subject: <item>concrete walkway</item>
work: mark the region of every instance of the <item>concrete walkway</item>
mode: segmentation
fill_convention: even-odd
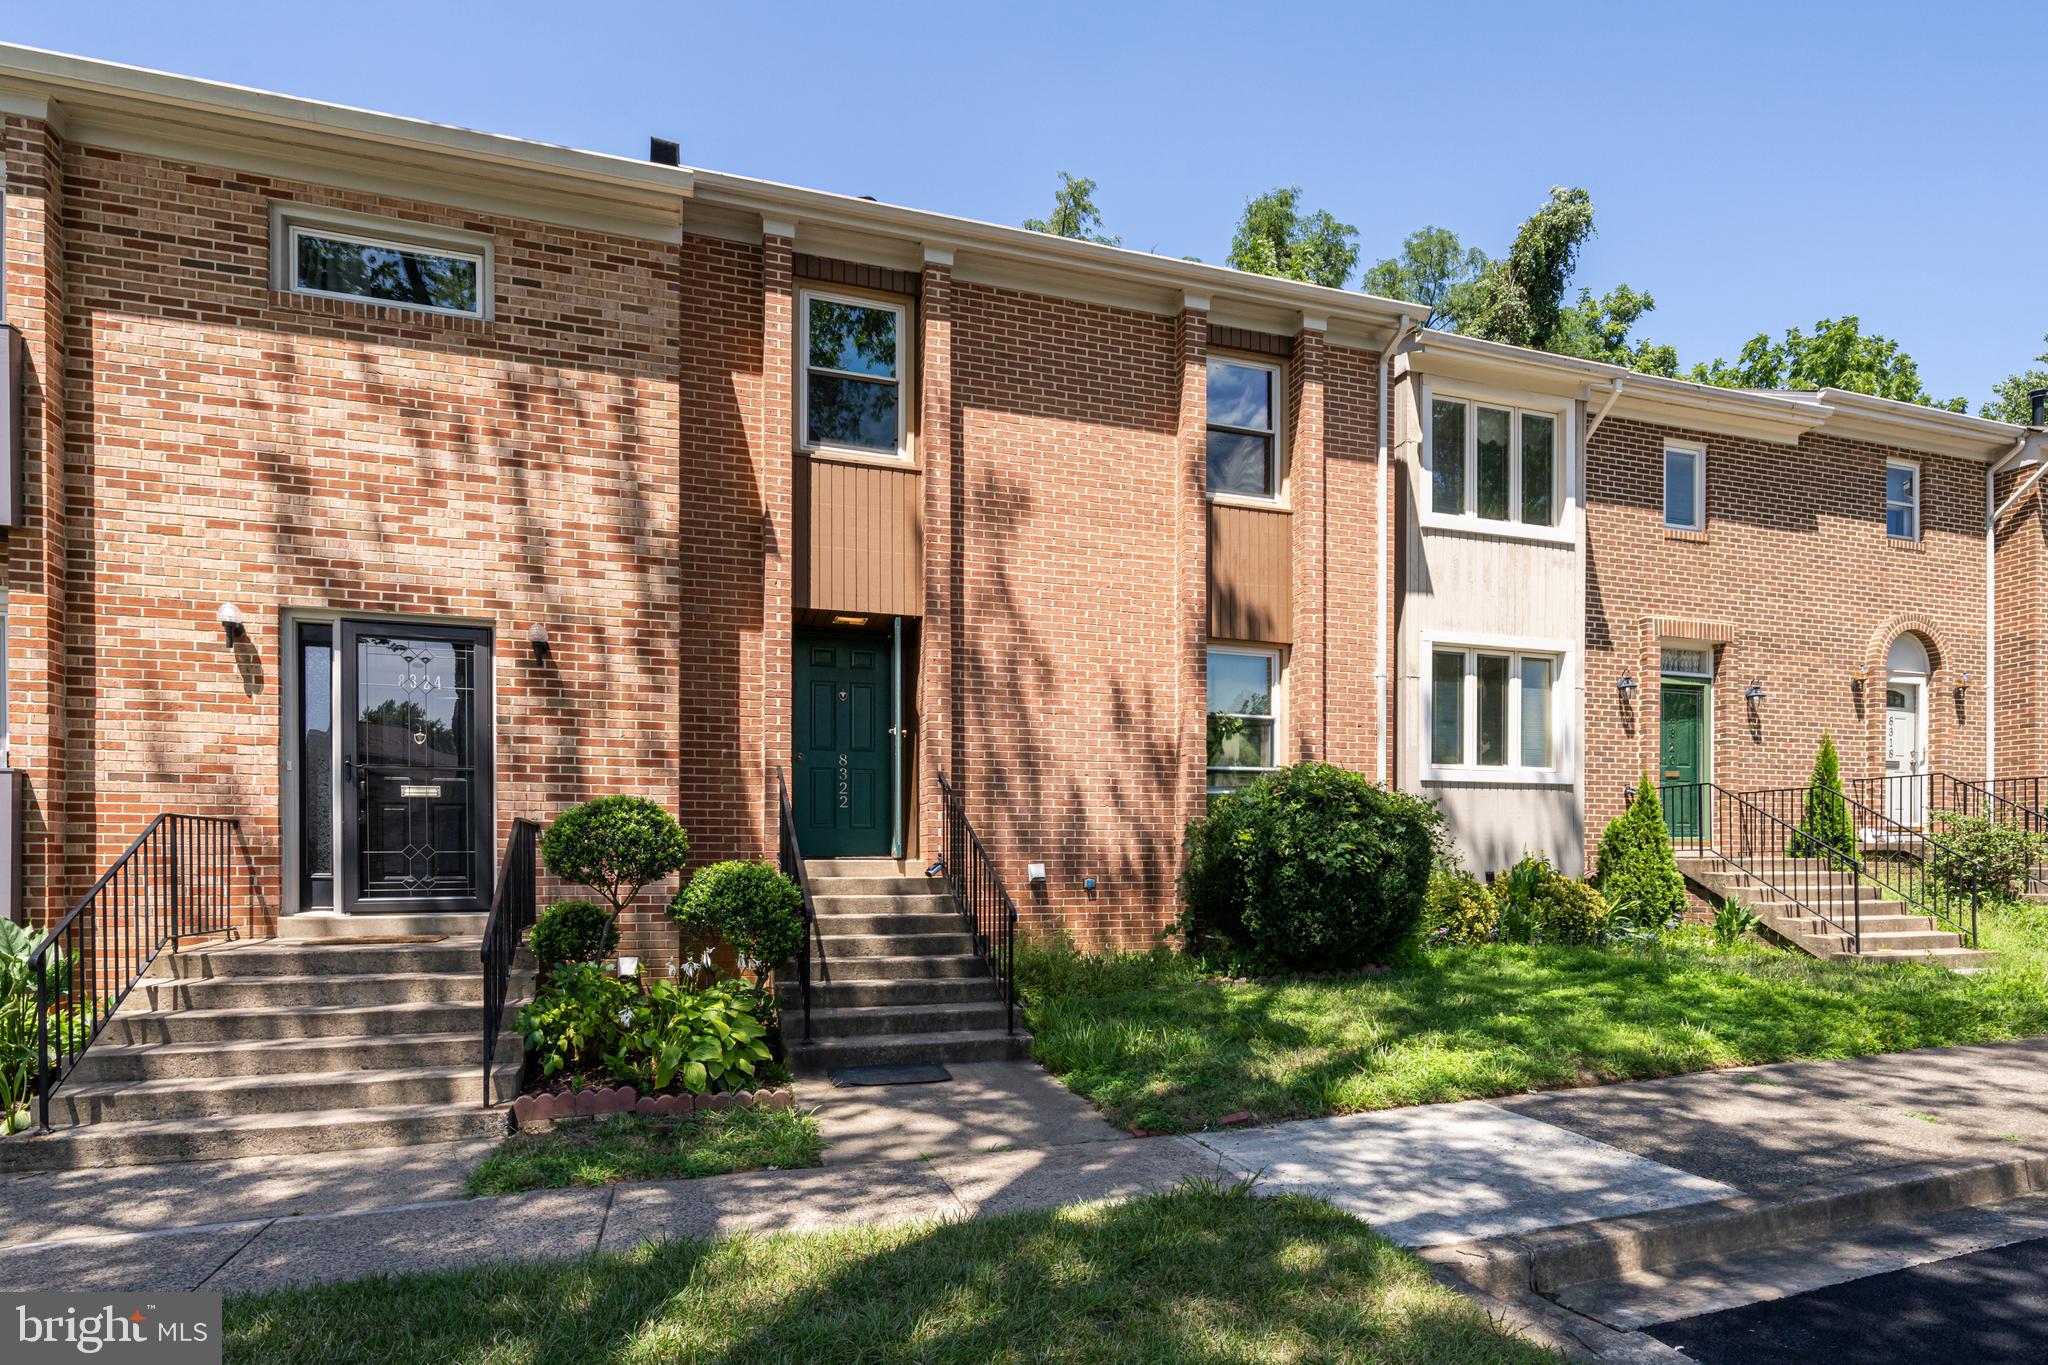
[[[1783,1196],[1849,1178],[1882,1181],[1889,1170],[1924,1172],[1930,1159],[1960,1161],[2048,1153],[2048,1038],[2029,1042],[1711,1073],[1668,1080],[1399,1110],[1179,1138],[1126,1139],[1027,1063],[964,1067],[953,1086],[799,1093],[818,1110],[829,1146],[823,1168],[468,1199],[453,1197],[482,1148],[472,1143],[282,1161],[216,1163],[23,1177],[0,1185],[0,1288],[240,1289],[523,1257],[569,1257],[675,1235],[804,1230],[1000,1212],[1130,1196],[1197,1177],[1258,1176],[1264,1189],[1311,1191],[1361,1215],[1404,1244],[1427,1248],[1624,1214],[1649,1215],[1736,1197]]]

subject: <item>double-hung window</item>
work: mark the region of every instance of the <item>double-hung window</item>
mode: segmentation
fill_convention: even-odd
[[[1896,539],[1916,541],[1920,538],[1920,472],[1918,464],[1903,460],[1889,460],[1886,466],[1886,491],[1885,514],[1887,536]]]
[[[273,276],[276,287],[289,293],[390,305],[408,309],[481,319],[490,316],[490,252],[487,240],[418,224],[374,219],[280,202],[273,210]]]
[[[802,355],[800,418],[805,449],[843,449],[867,454],[898,455],[905,452],[903,412],[904,402],[902,363],[908,311],[903,306],[866,299],[807,292],[802,297]]]
[[[1429,426],[1432,512],[1438,515],[1545,528],[1557,526],[1563,500],[1560,419],[1559,413],[1437,395],[1430,402]]]
[[[1697,531],[1704,529],[1704,484],[1706,453],[1700,446],[1671,443],[1664,446],[1663,524],[1667,529]]]
[[[1208,789],[1211,794],[1229,791],[1249,784],[1278,765],[1278,699],[1280,679],[1280,656],[1278,650],[1246,646],[1212,646],[1207,655]]]
[[[1428,693],[1428,736],[1430,763],[1432,767],[1551,772],[1559,767],[1560,734],[1559,695],[1560,657],[1554,654],[1438,645],[1432,649]]]
[[[1210,494],[1272,500],[1278,496],[1281,476],[1279,425],[1281,374],[1279,366],[1212,356],[1207,370],[1207,440],[1208,490]]]

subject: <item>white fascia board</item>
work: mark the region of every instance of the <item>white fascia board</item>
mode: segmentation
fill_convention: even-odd
[[[1882,445],[1989,462],[2007,453],[2027,432],[2027,428],[1936,408],[1837,389],[1820,390],[1819,399],[1833,410],[1823,429],[1828,434]]]

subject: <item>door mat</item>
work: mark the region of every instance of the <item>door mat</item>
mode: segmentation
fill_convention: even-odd
[[[360,936],[338,935],[334,936],[277,941],[292,946],[348,946],[438,943],[446,940],[448,935],[364,935]]]
[[[934,1062],[911,1063],[833,1068],[828,1073],[829,1080],[836,1087],[918,1084],[949,1081],[952,1077],[944,1065]]]

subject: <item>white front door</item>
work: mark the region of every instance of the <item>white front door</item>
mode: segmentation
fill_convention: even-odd
[[[1922,680],[1894,678],[1888,682],[1886,697],[1886,813],[1891,820],[1913,829],[1923,824],[1926,805],[1926,758],[1924,684]]]

